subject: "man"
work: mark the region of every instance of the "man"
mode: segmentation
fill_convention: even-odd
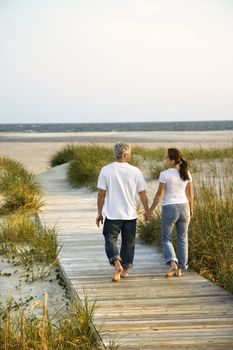
[[[98,191],[97,203],[98,211],[96,219],[96,223],[98,227],[103,223],[103,213],[105,217],[103,230],[103,234],[105,238],[105,251],[111,265],[115,266],[115,272],[112,280],[117,283],[120,279],[120,277],[128,277],[128,269],[132,267],[133,263],[135,246],[136,224],[137,213],[136,210],[136,195],[138,194],[145,211],[144,216],[147,217],[148,205],[148,201],[146,193],[146,184],[143,176],[140,170],[136,167],[129,164],[128,162],[131,156],[131,146],[123,143],[117,143],[114,148],[115,161],[102,168],[99,176],[97,185]],[[120,255],[117,245],[117,237],[121,231],[121,244]]]

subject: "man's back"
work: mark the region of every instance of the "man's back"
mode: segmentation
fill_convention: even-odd
[[[136,209],[136,194],[141,191],[145,190],[146,186],[144,178],[141,172],[137,167],[133,166],[126,162],[114,162],[104,167],[103,167],[100,173],[97,186],[99,189],[106,190],[106,199],[104,207],[104,213],[106,217],[112,220],[118,220],[116,219],[127,220],[131,220],[137,218]]]

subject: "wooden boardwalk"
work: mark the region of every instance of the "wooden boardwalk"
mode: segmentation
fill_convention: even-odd
[[[84,189],[77,190],[70,187],[65,179],[65,173],[66,165],[62,165],[38,176],[46,192],[45,200],[46,205],[40,218],[49,225],[56,225],[59,232],[59,241],[63,246],[59,256],[60,264],[67,282],[71,289],[77,293],[82,301],[86,291],[90,301],[96,301],[98,306],[95,316],[95,323],[105,346],[114,337],[118,342],[121,350],[154,349],[166,350],[197,349],[219,350],[224,349],[233,349],[233,297],[220,287],[201,277],[193,271],[188,271],[180,278],[165,279],[164,275],[166,270],[161,253],[155,248],[137,241],[134,266],[128,279],[121,279],[120,283],[111,282],[113,270],[109,265],[104,250],[104,241],[101,230],[95,226],[96,204],[96,195]]]

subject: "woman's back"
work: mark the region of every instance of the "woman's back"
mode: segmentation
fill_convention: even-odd
[[[179,169],[175,168],[170,168],[160,173],[159,182],[164,183],[165,185],[165,190],[163,200],[163,205],[179,204],[183,204],[188,202],[185,191],[188,182],[192,180],[191,175],[188,171],[189,176],[189,180],[183,181],[180,176]]]

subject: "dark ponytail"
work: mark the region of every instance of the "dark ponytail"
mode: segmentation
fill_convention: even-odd
[[[180,166],[179,170],[180,176],[183,181],[189,180],[188,168],[188,164],[187,161],[182,158],[182,155],[180,151],[176,148],[169,148],[167,154],[169,159],[175,161],[175,164],[179,164]]]

